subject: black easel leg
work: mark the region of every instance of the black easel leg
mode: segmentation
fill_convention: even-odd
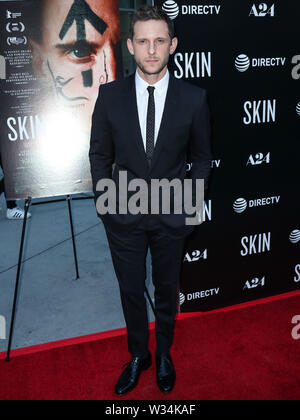
[[[8,347],[7,352],[6,362],[10,362],[10,356],[13,337],[14,328],[15,320],[17,305],[19,286],[20,276],[22,263],[24,243],[26,230],[27,221],[27,217],[29,209],[32,200],[33,199],[29,198],[25,201],[25,213],[24,217],[22,233],[21,240],[18,265],[16,281],[15,289],[13,306],[11,320],[9,339]]]
[[[72,235],[72,239],[73,245],[74,256],[76,271],[76,280],[78,280],[80,278],[79,273],[78,262],[76,246],[74,231],[72,213],[71,202],[71,198],[68,194],[67,198],[69,213],[70,223]]]

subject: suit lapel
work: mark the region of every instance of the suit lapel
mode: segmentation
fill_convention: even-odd
[[[146,166],[148,167],[147,157],[146,154],[143,142],[142,134],[139,119],[136,94],[135,77],[135,73],[128,78],[128,90],[126,90],[125,95],[126,95],[124,104],[128,111],[129,119],[131,126],[132,130],[129,131],[133,136],[140,155]],[[129,102],[128,99],[128,94],[129,96]]]

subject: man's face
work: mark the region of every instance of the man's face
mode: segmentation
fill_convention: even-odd
[[[135,24],[133,40],[128,39],[127,45],[130,52],[135,58],[138,68],[146,75],[158,75],[165,70],[169,60],[169,56],[175,52],[177,45],[177,39],[174,37],[172,41],[169,34],[167,22],[161,20],[150,20],[145,22],[139,21]]]
[[[118,1],[94,0],[43,0],[42,43],[33,42],[34,62],[38,64],[40,72],[47,79],[54,89],[61,104],[74,110],[78,109],[88,128],[100,85],[116,79],[116,64],[112,45],[118,40],[119,27],[118,6]]]

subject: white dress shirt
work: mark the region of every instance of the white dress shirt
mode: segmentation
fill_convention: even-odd
[[[147,115],[149,95],[147,88],[151,86],[155,87],[154,95],[155,105],[155,144],[156,144],[164,110],[166,97],[168,89],[170,75],[168,70],[166,74],[160,81],[153,85],[150,85],[145,81],[141,78],[137,70],[135,79],[136,87],[137,105],[138,109],[139,119],[141,130],[145,151],[146,151],[146,135]]]

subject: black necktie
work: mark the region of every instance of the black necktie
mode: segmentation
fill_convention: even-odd
[[[146,140],[146,153],[149,166],[151,165],[151,160],[153,155],[155,143],[154,144],[155,138],[155,108],[154,93],[155,87],[148,86],[149,97],[148,104],[147,119]]]

